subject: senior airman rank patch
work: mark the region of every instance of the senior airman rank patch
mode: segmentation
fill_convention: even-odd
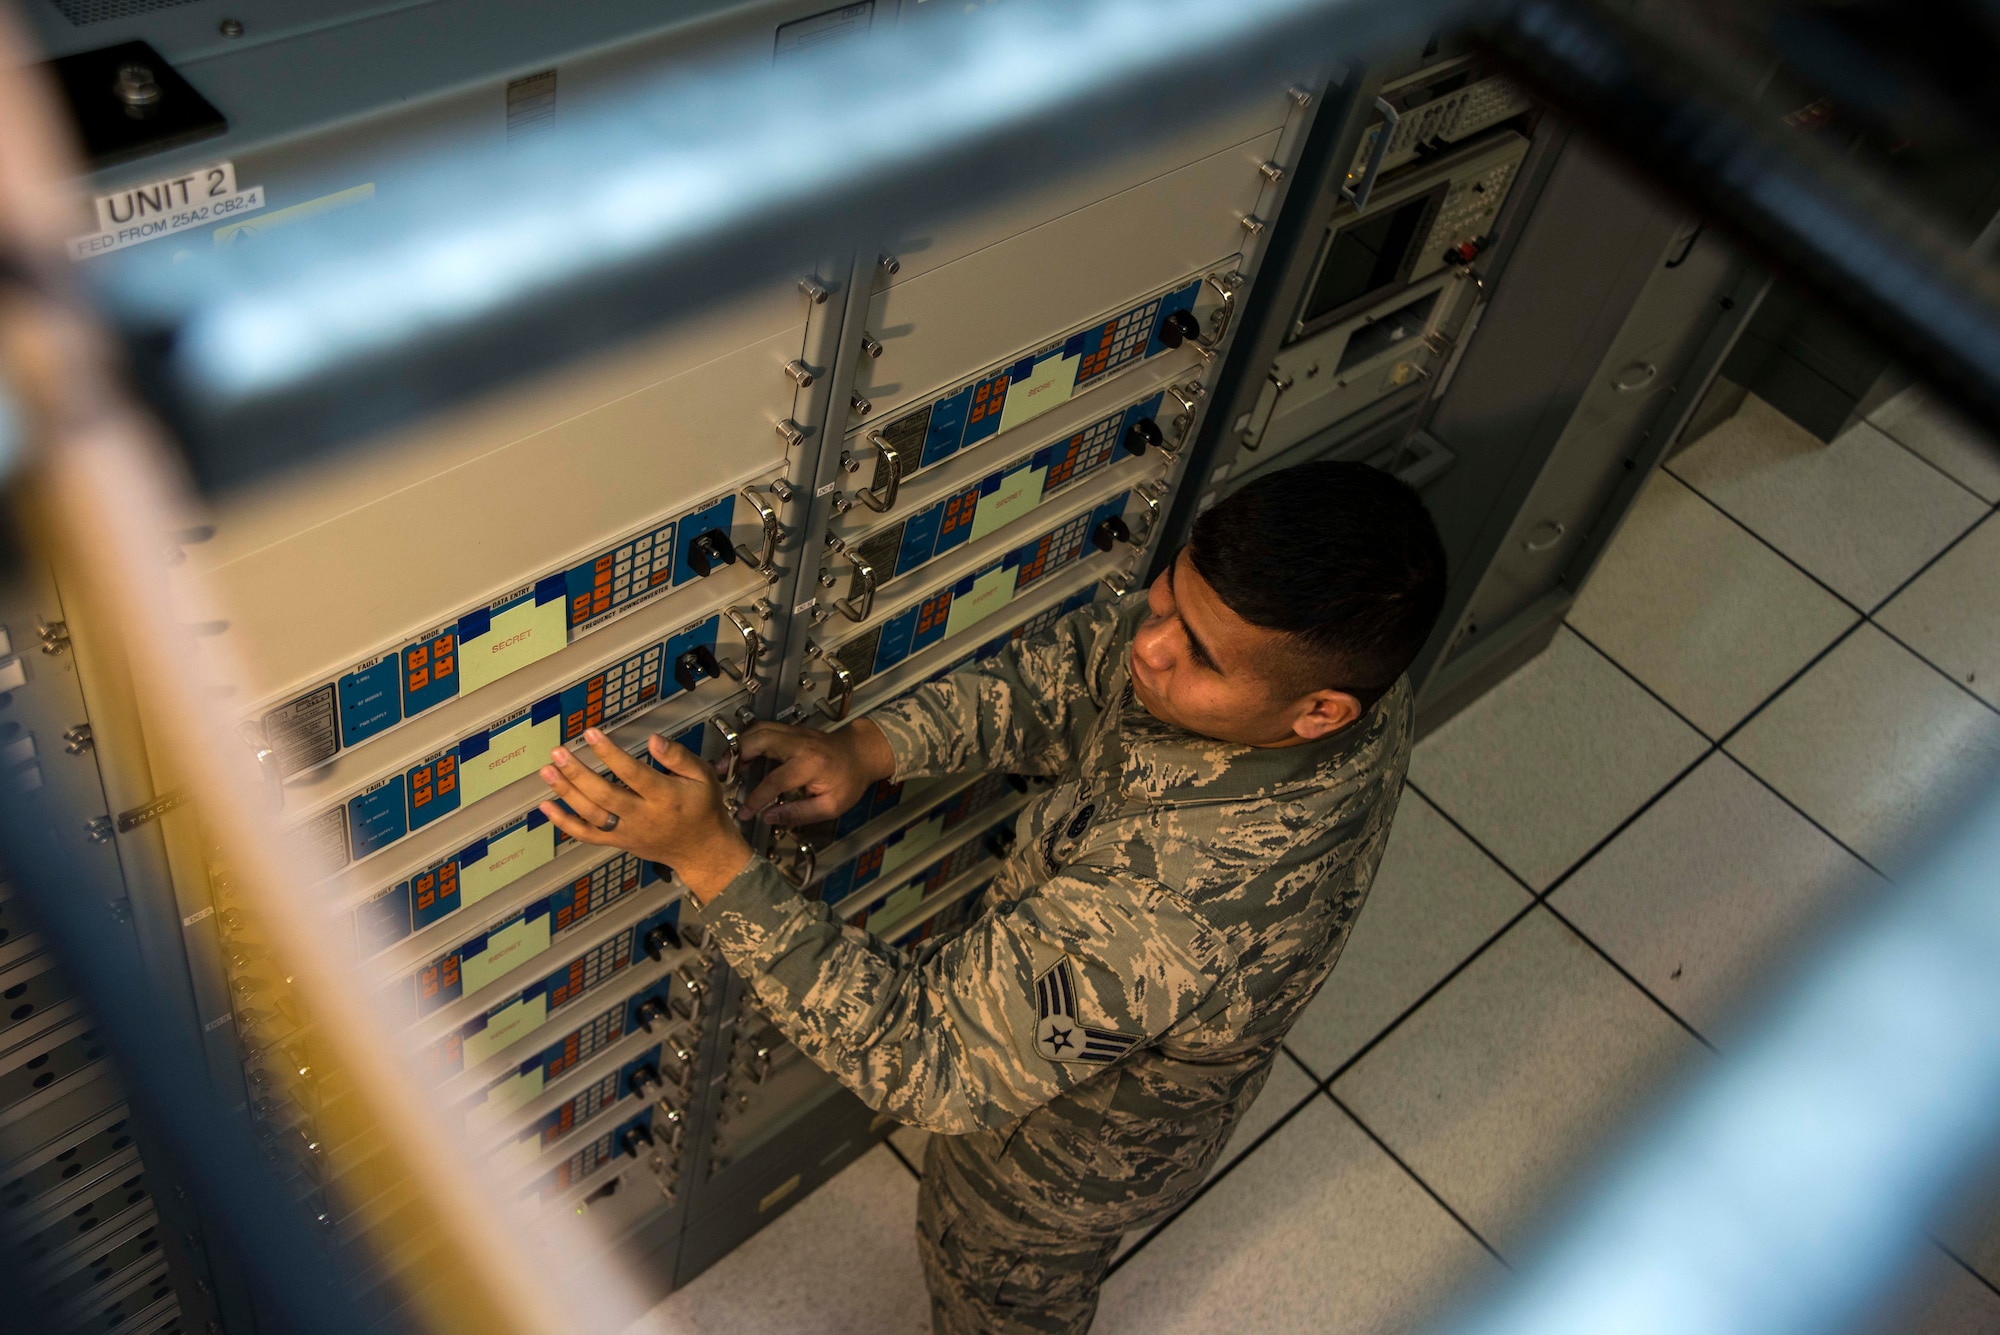
[[[1139,1036],[1086,1026],[1081,1022],[1074,967],[1066,954],[1036,978],[1038,1021],[1035,1037],[1036,1050],[1048,1060],[1103,1064],[1117,1060],[1139,1041]]]

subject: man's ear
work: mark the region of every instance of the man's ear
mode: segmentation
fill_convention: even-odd
[[[1302,740],[1311,741],[1329,736],[1347,726],[1365,711],[1355,695],[1332,689],[1320,689],[1305,698],[1293,719],[1292,729]]]

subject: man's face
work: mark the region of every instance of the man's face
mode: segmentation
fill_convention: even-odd
[[[1335,732],[1361,712],[1358,700],[1342,691],[1324,690],[1293,698],[1259,668],[1297,651],[1283,633],[1251,624],[1230,610],[1200,575],[1184,550],[1148,590],[1150,617],[1138,628],[1130,652],[1130,671],[1136,698],[1154,717],[1185,730],[1219,740],[1260,747],[1293,745]]]

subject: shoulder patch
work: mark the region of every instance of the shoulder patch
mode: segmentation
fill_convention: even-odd
[[[1034,1044],[1038,1053],[1051,1062],[1106,1064],[1116,1061],[1138,1042],[1141,1037],[1083,1025],[1080,1014],[1074,968],[1066,954],[1036,978],[1037,1025]]]

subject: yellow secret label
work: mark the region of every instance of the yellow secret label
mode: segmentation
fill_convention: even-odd
[[[947,617],[946,637],[953,635],[1005,607],[1012,599],[1017,572],[1013,567],[1002,567],[977,577],[971,591],[954,597]]]
[[[524,919],[489,935],[486,948],[478,954],[464,959],[461,964],[464,994],[471,995],[520,964],[545,952],[550,946],[552,914],[545,912],[538,916]]]
[[[1021,469],[1005,477],[996,491],[982,496],[976,506],[970,540],[976,541],[1034,509],[1041,501],[1046,469],[1029,467]]]
[[[463,1044],[463,1059],[467,1067],[477,1066],[518,1040],[530,1034],[545,1022],[547,1015],[546,994],[537,994],[533,997],[520,1000],[490,1017],[484,1029],[466,1039]]]
[[[487,633],[462,641],[459,662],[461,694],[482,687],[564,648],[567,642],[566,601],[560,597],[538,605],[531,597],[493,616]]]
[[[476,863],[460,866],[461,907],[469,907],[521,877],[551,861],[555,851],[555,825],[546,822],[535,828],[524,827],[489,842],[487,856]]]
[[[507,1145],[492,1155],[491,1160],[503,1173],[516,1172],[535,1161],[541,1150],[540,1134],[535,1132]]]
[[[1066,402],[1074,389],[1080,358],[1057,356],[1041,361],[1027,379],[1011,383],[1005,397],[999,431],[1005,432]]]
[[[527,717],[490,736],[488,751],[460,761],[460,777],[463,788],[463,802],[469,804],[531,774],[548,761],[550,750],[561,742],[561,718],[559,714],[533,725]]]
[[[944,835],[944,815],[938,815],[906,831],[900,841],[885,847],[881,873],[885,877],[913,861],[941,841]]]
[[[519,1073],[492,1087],[483,1102],[470,1109],[466,1116],[467,1125],[476,1130],[488,1126],[539,1096],[544,1086],[544,1068],[538,1065],[525,1073]]]
[[[914,909],[922,900],[924,892],[922,883],[913,883],[897,890],[889,896],[880,910],[870,916],[866,923],[867,930],[874,931],[883,925],[899,919]]]

